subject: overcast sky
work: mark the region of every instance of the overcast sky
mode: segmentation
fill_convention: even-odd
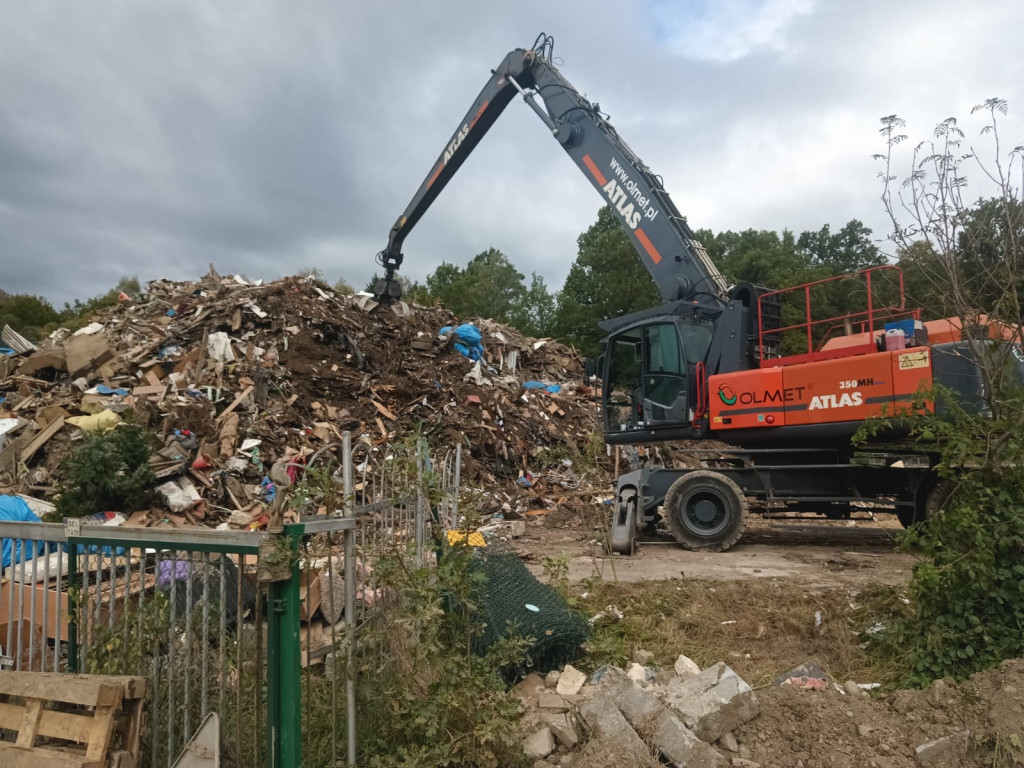
[[[861,219],[883,237],[886,231],[872,154],[882,149],[877,120],[895,112],[907,119],[911,137],[925,138],[936,121],[957,114],[971,141],[983,144],[971,106],[995,95],[1011,102],[1002,130],[1007,147],[1024,143],[1024,2],[1017,0],[593,0],[493,3],[465,0],[249,2],[90,0],[86,2],[0,1],[0,289],[44,295],[56,304],[104,292],[123,275],[195,280],[213,263],[220,272],[270,278],[312,267],[361,287],[375,272],[374,256],[497,63],[513,48],[529,47],[541,30],[555,36],[555,54],[562,73],[607,114],[621,135],[658,175],[694,228],[804,230]],[[487,247],[498,247],[524,272],[538,271],[553,288],[560,287],[576,253],[576,239],[595,219],[601,199],[527,106],[515,100],[406,241],[404,273],[420,281],[444,260],[461,265]]]

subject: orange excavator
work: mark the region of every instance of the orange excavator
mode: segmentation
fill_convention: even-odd
[[[984,384],[977,364],[978,346],[966,340],[957,320],[922,322],[920,310],[907,307],[900,270],[889,265],[783,290],[726,282],[656,176],[621,138],[597,105],[584,98],[552,64],[553,39],[542,33],[530,49],[514,49],[499,64],[391,230],[387,246],[377,256],[385,274],[374,289],[377,302],[396,302],[402,297],[397,278],[405,238],[512,99],[521,95],[617,216],[665,300],[663,305],[600,323],[607,334],[599,361],[605,442],[619,446],[680,441],[695,468],[644,467],[617,477],[611,527],[611,549],[631,555],[641,535],[654,529],[661,517],[678,543],[693,550],[721,551],[734,545],[742,535],[750,509],[810,511],[833,517],[848,516],[853,508],[895,513],[905,526],[923,520],[941,506],[948,492],[934,472],[936,458],[910,444],[895,450],[880,443],[854,446],[851,439],[867,419],[944,407],[926,395],[938,383],[956,392],[968,407],[984,410]],[[831,316],[817,317],[818,296],[855,285],[864,305]],[[987,333],[998,341],[1009,335],[994,322]],[[1024,382],[1024,360],[1017,354],[1014,374]]]

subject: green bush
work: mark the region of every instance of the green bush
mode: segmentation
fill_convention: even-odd
[[[924,556],[914,568],[910,588],[910,612],[897,620],[877,639],[882,648],[906,661],[908,684],[923,686],[946,675],[961,679],[1006,660],[1024,655],[1024,433],[1024,396],[1017,392],[1002,398],[995,419],[973,414],[957,407],[950,392],[941,394],[955,414],[946,421],[930,415],[912,418],[912,434],[921,446],[932,446],[942,459],[937,471],[949,498],[941,512],[904,533],[902,545]]]
[[[87,516],[108,510],[131,512],[147,506],[151,497],[149,486],[156,480],[149,464],[150,450],[146,433],[137,425],[125,424],[107,433],[88,433],[63,465],[64,474],[56,502],[57,518]]]
[[[478,619],[484,582],[482,570],[473,566],[473,548],[459,545],[448,549],[436,568],[412,566],[412,558],[404,555],[385,558],[377,567],[383,591],[392,596],[392,606],[360,642],[359,676],[360,748],[363,764],[378,767],[460,766],[480,768],[521,765],[524,759],[518,728],[518,698],[507,692],[501,671],[521,664],[527,641],[515,638],[494,643],[484,655],[473,654],[474,641],[485,629]]]

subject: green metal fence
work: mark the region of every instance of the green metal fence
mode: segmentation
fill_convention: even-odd
[[[282,534],[198,529],[111,527],[69,519],[65,525],[0,522],[0,539],[11,543],[12,563],[0,583],[0,668],[139,675],[149,678],[141,764],[155,768],[170,767],[211,711],[220,716],[222,766],[355,766],[357,754],[356,680],[353,661],[360,626],[371,620],[385,620],[387,597],[376,582],[375,564],[384,554],[414,542],[417,559],[426,560],[431,515],[457,519],[460,452],[456,447],[433,466],[422,445],[411,465],[389,446],[355,446],[348,434],[338,448],[342,509],[285,526]],[[261,560],[269,552],[291,552],[284,577],[274,581],[261,580]],[[321,728],[303,727],[316,721],[327,724]]]

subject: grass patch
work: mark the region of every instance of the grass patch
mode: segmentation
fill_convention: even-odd
[[[669,670],[679,654],[686,654],[703,668],[723,660],[754,687],[769,684],[774,676],[812,657],[834,679],[895,685],[900,675],[899,660],[864,648],[869,627],[888,623],[905,608],[902,591],[887,587],[808,593],[798,583],[765,581],[711,582],[673,580],[635,583],[592,583],[578,588],[579,607],[591,616],[613,604],[624,614],[621,620],[606,618],[596,622],[581,665],[590,671],[603,664],[628,665],[635,650],[643,648],[655,654],[654,664]]]

